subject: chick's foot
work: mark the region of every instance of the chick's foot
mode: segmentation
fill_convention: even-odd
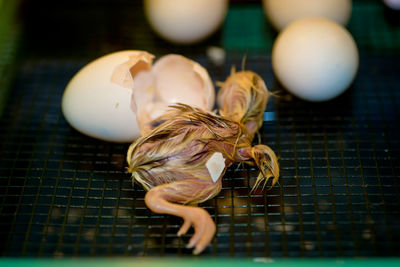
[[[193,254],[200,254],[207,246],[211,242],[216,230],[215,224],[208,212],[202,208],[182,205],[175,203],[180,201],[178,194],[171,194],[171,188],[175,186],[175,183],[171,183],[154,187],[145,194],[145,204],[155,213],[172,215],[183,218],[184,222],[177,234],[179,236],[186,234],[192,225],[194,229],[194,233],[189,242],[186,248],[194,248]]]

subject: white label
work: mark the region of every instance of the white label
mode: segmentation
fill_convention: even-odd
[[[225,160],[221,153],[219,152],[215,152],[209,159],[206,164],[206,166],[212,179],[214,183],[219,179],[222,173],[225,168]]]

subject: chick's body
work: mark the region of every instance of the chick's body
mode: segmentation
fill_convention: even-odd
[[[166,194],[167,199],[184,204],[203,202],[219,193],[221,187],[221,179],[227,167],[233,162],[238,161],[239,154],[237,149],[250,146],[250,141],[244,133],[246,131],[244,127],[237,123],[212,114],[202,112],[187,106],[179,105],[165,115],[165,121],[148,136],[141,138],[132,145],[128,153],[129,171],[132,172],[133,178],[148,190],[160,185],[171,184]],[[222,170],[216,178],[207,164],[215,153],[221,153],[224,160],[215,164],[223,164]]]
[[[210,242],[216,231],[216,227],[208,212],[199,207],[187,206],[182,204],[203,202],[219,193],[221,189],[221,178],[224,174],[228,166],[235,162],[245,162],[259,167],[260,173],[256,181],[256,185],[273,177],[272,185],[277,182],[279,175],[279,170],[275,153],[268,146],[260,144],[252,147],[251,143],[256,132],[262,124],[262,114],[265,108],[269,94],[265,84],[259,76],[252,72],[233,72],[220,89],[218,105],[221,116],[182,104],[178,104],[154,122],[156,127],[146,135],[139,138],[130,146],[127,156],[129,170],[132,174],[133,180],[139,183],[148,191],[145,196],[146,205],[155,213],[174,215],[183,218],[184,222],[177,235],[185,234],[193,224],[194,234],[188,243],[188,248],[195,247],[194,254],[201,253]]]

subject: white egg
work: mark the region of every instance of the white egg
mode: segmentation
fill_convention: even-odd
[[[295,21],[291,24],[279,34],[273,45],[272,52],[272,66],[275,74],[279,81],[292,93],[300,98],[311,101],[323,101],[331,99],[339,95],[347,89],[352,82],[357,72],[359,61],[358,49],[354,40],[350,33],[342,26],[328,19],[322,18],[306,18]]]
[[[163,114],[169,105],[178,102],[209,110],[213,107],[215,98],[214,86],[206,70],[197,63],[182,56],[176,55],[167,55],[152,65],[154,56],[144,51],[135,51],[131,50],[113,53],[99,58],[89,63],[76,73],[67,85],[62,98],[62,111],[69,124],[79,131],[89,136],[107,141],[118,142],[131,142],[144,132],[148,131],[150,121]],[[162,70],[158,70],[159,66],[164,66]]]
[[[279,31],[283,29],[292,22],[298,19],[306,17],[325,17],[334,21],[342,25],[346,25],[351,15],[352,4],[352,0],[263,0],[263,4],[264,12],[275,29]]]
[[[157,34],[163,38],[173,43],[185,44],[189,44],[201,41],[213,34],[220,27],[224,20],[227,12],[228,4],[228,0],[144,0],[145,15],[150,25]]]

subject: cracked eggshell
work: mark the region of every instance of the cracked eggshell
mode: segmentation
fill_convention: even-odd
[[[169,54],[157,60],[153,67],[153,72],[157,78],[156,81],[156,87],[158,88],[161,99],[167,103],[183,103],[198,107],[204,110],[210,110],[214,107],[215,97],[215,90],[211,79],[206,69],[196,62],[180,55],[173,54]]]
[[[199,64],[183,56],[171,54],[162,57],[153,65],[152,63],[154,56],[144,51],[136,51],[132,50],[113,53],[97,59],[85,66],[71,79],[64,92],[62,99],[62,111],[66,119],[72,127],[89,136],[107,141],[118,142],[130,142],[153,128],[152,122],[164,113],[170,104],[181,103],[197,107],[206,110],[210,110],[214,107],[215,93],[212,81],[206,70]]]
[[[121,51],[106,55],[91,62],[78,71],[70,81],[67,86],[62,97],[62,111],[69,124],[77,130],[89,136],[107,141],[118,142],[130,142],[137,138],[140,134],[135,114],[131,107],[132,81],[131,74],[141,70],[151,68],[152,61],[154,56],[144,51]]]
[[[157,123],[153,123],[168,110],[170,105],[174,104],[181,103],[202,109],[208,111],[214,107],[215,97],[215,90],[212,81],[205,68],[196,62],[180,55],[173,54],[169,54],[158,59],[150,70],[138,72],[133,78],[134,85],[132,102],[136,111],[138,124],[142,134],[146,134],[154,128]]]

